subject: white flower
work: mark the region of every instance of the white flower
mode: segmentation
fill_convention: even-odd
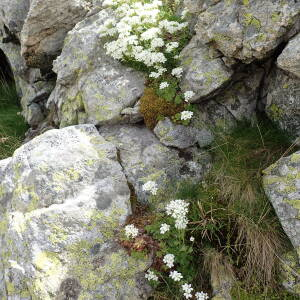
[[[176,78],[180,78],[182,76],[183,68],[179,67],[175,68],[172,70],[172,75],[178,77]]]
[[[186,91],[184,94],[185,101],[187,102],[196,94],[192,91]]]
[[[145,275],[145,278],[149,281],[153,280],[154,281],[158,281],[158,276],[152,271],[150,270],[149,269]]]
[[[189,203],[183,200],[172,200],[166,207],[166,211],[167,215],[172,216],[175,220],[175,228],[180,229],[185,229],[188,223],[188,220],[186,216],[188,212],[188,209]]]
[[[173,51],[175,49],[179,47],[179,43],[177,42],[171,42],[167,44],[166,45],[166,52],[169,53]]]
[[[164,46],[164,42],[162,38],[154,38],[151,42],[151,48],[153,49]]]
[[[163,89],[169,87],[169,86],[168,82],[162,82],[160,85],[160,89]]]
[[[196,241],[195,240],[195,239],[192,235],[190,238],[191,243],[192,242]]]
[[[149,192],[153,195],[156,195],[157,193],[158,187],[157,189],[157,184],[153,181],[149,181],[145,183],[142,187],[143,191]]]
[[[175,256],[172,254],[166,254],[163,259],[163,262],[170,268],[172,268],[174,265]]]
[[[189,111],[185,111],[181,112],[181,120],[188,120],[192,118],[193,114],[193,112]]]
[[[208,294],[201,291],[202,292],[197,292],[195,295],[196,299],[199,300],[205,300],[209,299]]]
[[[186,18],[186,17],[189,12],[189,10],[185,7],[182,12],[181,14],[182,18]]]
[[[141,34],[141,40],[151,40],[155,38],[160,34],[161,34],[161,29],[159,28],[152,27],[154,28],[151,28]]]
[[[181,273],[176,271],[171,271],[169,277],[173,279],[175,281],[180,281],[183,277]]]
[[[137,229],[133,224],[131,224],[126,226],[125,227],[125,234],[127,238],[135,238],[139,233],[138,227]]]
[[[192,298],[192,293],[193,289],[191,285],[192,284],[186,284],[188,283],[182,285],[182,290],[183,288],[185,298],[188,299]]]
[[[12,260],[8,260],[8,261],[13,269],[16,269],[20,271],[24,274],[25,274],[25,269],[19,265],[16,261]]]
[[[162,234],[163,234],[169,231],[170,229],[170,225],[163,223],[162,225],[161,223],[160,232]]]

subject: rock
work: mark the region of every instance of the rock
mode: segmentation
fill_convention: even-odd
[[[195,127],[200,128],[206,128],[210,130],[214,134],[218,134],[229,133],[237,125],[237,121],[227,107],[221,103],[219,103],[214,100],[209,100],[211,101],[204,102],[198,105],[198,111],[194,114],[193,119],[193,123]]]
[[[293,138],[300,137],[300,89],[299,90],[300,83],[300,79],[294,76],[290,76],[284,73],[282,70],[274,68],[269,76],[267,84],[267,95],[266,112],[269,118],[277,124],[278,124],[281,129],[287,131]]]
[[[288,44],[280,55],[277,60],[277,66],[282,69],[287,71],[295,75],[300,78],[300,34],[299,34],[294,37],[294,38],[290,40]]]
[[[259,0],[233,1],[223,0],[218,3],[210,7],[199,15],[196,31],[198,39],[206,43],[212,44],[226,56],[238,59],[246,63],[248,63],[256,59],[262,59],[268,56],[284,41],[286,41],[299,30],[299,21],[300,5],[299,1],[289,0],[283,2],[268,0],[263,1]]]
[[[0,43],[0,47],[6,56],[8,60],[14,76],[15,81],[18,94],[21,99],[22,113],[27,123],[32,126],[37,126],[40,122],[44,120],[46,114],[45,111],[45,107],[46,101],[54,88],[55,84],[54,80],[43,80],[41,72],[39,69],[32,69],[27,67],[24,60],[20,54],[20,46],[11,43],[7,44]]]
[[[214,98],[215,101],[225,106],[232,114],[236,120],[240,121],[247,120],[251,120],[255,117],[256,113],[257,101],[258,101],[261,84],[264,74],[264,70],[260,68],[253,67],[246,70],[235,75],[234,83],[223,92],[218,95]]]
[[[184,5],[188,10],[191,13],[197,13],[201,12],[205,10],[210,6],[215,4],[221,1],[222,0],[184,0]]]
[[[0,26],[4,32],[4,39],[8,42],[14,41],[16,43],[15,38],[20,38],[20,33],[22,29],[23,25],[29,9],[30,0],[1,0],[0,5],[0,23],[2,22],[4,26]]]
[[[197,38],[193,38],[189,44],[184,48],[180,55],[181,65],[184,70],[180,86],[183,91],[193,91],[195,94],[190,102],[196,102],[202,99],[205,99],[217,93],[230,79],[233,73],[229,68],[227,68],[221,58],[217,57],[210,57],[210,49],[206,46],[200,43],[200,42]]]
[[[120,162],[122,165],[128,181],[133,187],[139,201],[144,202],[152,200],[149,194],[142,190],[142,185],[148,181],[154,181],[158,184],[159,192],[163,192],[172,183],[187,179],[192,180],[200,180],[207,169],[209,164],[208,159],[203,159],[204,155],[200,158],[200,154],[197,155],[193,149],[186,152],[180,153],[174,149],[169,148],[161,144],[152,132],[144,126],[119,125],[113,126],[104,126],[99,128],[100,134],[107,140],[115,144],[118,149]]]
[[[169,118],[159,121],[154,130],[154,132],[159,139],[161,143],[167,146],[175,147],[180,149],[184,149],[193,146],[198,143],[199,147],[204,147],[209,146],[212,142],[214,138],[211,132],[205,128],[199,129],[195,127],[191,126],[187,126],[175,124],[171,122]]]
[[[21,33],[22,54],[26,61],[27,66],[35,68],[40,68],[44,69],[52,66],[52,61],[60,52],[62,48],[64,40],[68,31],[72,29],[77,23],[83,19],[88,12],[91,6],[90,0],[79,0],[75,1],[71,0],[60,1],[54,0],[32,0],[30,4],[30,8]]]
[[[107,10],[103,10],[97,14],[87,18],[76,26],[67,36],[62,53],[54,63],[54,70],[58,75],[56,87],[49,100],[48,106],[55,106],[58,112],[56,123],[61,127],[80,123],[91,123],[97,125],[117,123],[122,121],[121,113],[125,108],[134,106],[134,105],[144,92],[144,76],[139,72],[133,70],[123,65],[117,61],[106,55],[99,34],[99,29],[101,25],[106,19],[110,17],[111,11]]]
[[[132,124],[142,122],[144,118],[140,111],[140,101],[138,101],[132,108],[130,107],[123,109],[121,113],[122,119],[122,123],[127,123]]]
[[[149,289],[141,278],[141,274],[149,265],[149,261],[130,257],[117,243],[116,232],[131,212],[130,203],[130,192],[122,168],[118,162],[116,149],[114,145],[104,140],[93,125],[80,125],[57,130],[51,130],[36,138],[16,150],[13,157],[0,162],[0,247],[1,262],[0,267],[0,297],[6,299],[95,299],[101,297],[108,299],[147,299]]]
[[[297,256],[297,254],[292,251],[291,252],[284,253],[282,262],[280,272],[281,270],[281,283],[285,289],[289,292],[294,294],[300,297],[300,265]]]
[[[298,254],[298,259],[300,259],[300,192],[300,152],[295,152],[295,153],[287,157],[282,158],[264,171],[263,183],[266,194],[271,202],[285,232],[291,241]]]

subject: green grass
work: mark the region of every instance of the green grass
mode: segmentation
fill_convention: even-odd
[[[18,105],[18,99],[16,91],[13,85],[9,86],[7,83],[0,82],[0,160],[8,157],[12,155],[15,150],[21,145],[25,133],[28,128],[24,121],[23,117],[19,113],[21,109]]]

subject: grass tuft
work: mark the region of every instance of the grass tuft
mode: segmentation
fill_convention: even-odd
[[[0,82],[0,160],[4,159],[12,155],[15,150],[20,146],[25,133],[27,129],[27,127],[22,116],[19,114],[20,108],[18,105],[18,97],[14,85],[10,85],[4,82]]]

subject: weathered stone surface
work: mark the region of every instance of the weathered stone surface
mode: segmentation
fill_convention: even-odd
[[[281,283],[285,289],[289,292],[294,294],[300,297],[300,266],[297,254],[292,251],[285,253],[282,258],[282,262],[280,272],[281,270]]]
[[[275,210],[284,230],[298,253],[298,258],[300,258],[300,153],[299,151],[287,157],[282,158],[264,171],[263,183],[265,191]]]
[[[61,51],[65,37],[68,31],[72,29],[76,24],[83,19],[88,12],[91,6],[91,2],[88,0],[79,0],[75,1],[71,0],[60,1],[54,0],[32,0],[30,4],[30,8],[21,33],[22,54],[24,57],[28,66],[36,68],[45,68],[51,66],[53,60]]]
[[[54,88],[55,84],[54,80],[48,80],[46,81],[42,79],[42,75],[39,69],[33,69],[27,67],[24,60],[20,54],[20,46],[10,43],[6,44],[0,43],[0,48],[4,53],[8,60],[14,76],[15,81],[18,94],[21,100],[20,101],[22,108],[22,114],[29,125],[34,127],[38,125],[42,121],[43,121],[46,115],[45,108],[46,101]]]
[[[261,59],[269,55],[281,42],[285,41],[299,30],[299,21],[300,5],[299,1],[290,0],[284,1],[261,0],[233,1],[223,0],[215,5],[211,6],[199,15],[198,23],[196,26],[196,30],[198,38],[205,43],[211,43],[226,56],[236,58],[248,63],[256,59]]]
[[[281,129],[286,131],[293,137],[300,137],[300,88],[299,90],[300,83],[300,79],[294,76],[290,76],[284,73],[282,70],[274,68],[270,75],[268,79],[267,86],[267,93],[266,110],[267,114],[271,120],[278,124]]]
[[[257,101],[258,100],[262,81],[264,74],[264,70],[261,68],[252,67],[245,71],[235,75],[234,83],[223,92],[218,95],[214,98],[215,101],[225,106],[228,110],[233,115],[235,119],[240,121],[245,120],[252,120],[256,113]]]
[[[58,74],[57,85],[49,100],[49,106],[56,106],[58,113],[56,122],[62,127],[74,124],[83,123],[103,124],[108,123],[119,123],[122,119],[121,112],[128,107],[132,107],[143,93],[144,87],[144,75],[122,65],[117,61],[107,56],[102,46],[99,31],[100,26],[106,19],[110,17],[111,11],[107,10],[102,10],[101,12],[86,19],[77,25],[67,36],[62,53],[54,63],[54,71]]]
[[[22,29],[23,25],[29,9],[30,0],[1,0],[0,5],[0,25],[2,21],[6,28],[5,31],[3,25],[4,37],[7,42],[11,41],[15,38],[11,35],[15,35],[15,37],[20,38],[20,33]]]
[[[143,116],[140,111],[140,101],[139,101],[133,106],[135,107],[130,107],[123,109],[121,113],[122,119],[122,123],[127,123],[131,124],[138,123],[142,121],[143,121]]]
[[[115,146],[102,138],[93,125],[81,125],[57,130],[51,130],[24,145],[15,152],[13,157],[0,163],[0,257],[0,297],[7,299],[77,299],[92,300],[101,297],[108,299],[147,299],[147,287],[138,274],[147,268],[149,262],[131,258],[116,242],[115,232],[131,212],[129,187],[118,160]]]
[[[154,132],[159,139],[162,144],[169,146],[175,147],[180,149],[184,149],[193,146],[197,144],[201,147],[205,147],[211,144],[214,138],[212,134],[208,129],[204,128],[199,128],[193,127],[193,124],[187,126],[175,124],[167,117],[165,120],[159,121],[154,130]]]
[[[282,69],[287,71],[295,75],[300,78],[300,34],[299,34],[294,37],[294,38],[290,40],[288,44],[280,55],[277,60],[277,66]]]
[[[119,151],[119,157],[128,181],[133,186],[139,201],[148,201],[150,195],[145,192],[142,188],[143,184],[150,180],[156,182],[160,191],[164,190],[170,183],[178,182],[182,179],[195,179],[199,180],[207,169],[208,161],[201,160],[197,154],[192,152],[181,156],[179,152],[174,149],[167,148],[166,146],[162,145],[152,132],[144,126],[119,125],[113,126],[104,126],[99,129],[101,135],[107,140],[115,144]],[[198,167],[198,173],[196,170]]]
[[[195,102],[213,95],[229,81],[233,73],[230,69],[226,67],[222,59],[218,57],[210,56],[210,49],[199,41],[195,36],[186,47],[185,47],[180,55],[181,65],[184,70],[180,86],[183,91],[193,91],[195,94],[190,102]]]

